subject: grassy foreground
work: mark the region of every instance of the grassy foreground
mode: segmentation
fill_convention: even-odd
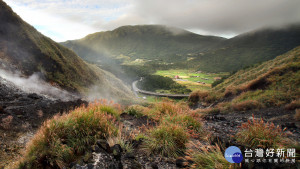
[[[146,106],[135,105],[124,108],[117,104],[101,100],[90,104],[86,107],[82,106],[66,114],[61,115],[57,115],[43,124],[32,139],[28,144],[21,160],[14,164],[14,168],[41,168],[45,167],[60,168],[67,167],[70,163],[75,161],[80,157],[99,139],[114,140],[111,138],[116,138],[121,135],[124,138],[118,138],[124,143],[126,142],[125,138],[131,140],[138,140],[142,138],[144,139],[141,150],[148,154],[155,154],[159,156],[172,157],[176,157],[183,156],[185,152],[189,149],[187,145],[195,138],[203,138],[208,134],[203,128],[201,120],[201,115],[196,113],[188,108],[186,104],[180,103],[176,103],[169,101],[164,101]],[[157,124],[153,126],[148,126],[131,136],[126,136],[120,128],[121,124],[120,115],[123,112],[127,113],[136,117],[146,116]],[[132,149],[130,145],[124,145],[128,149]],[[219,150],[220,156],[223,153]]]
[[[145,106],[135,105],[125,107],[103,100],[92,103],[86,107],[82,106],[66,114],[56,116],[44,123],[27,146],[22,159],[19,162],[15,163],[13,168],[42,168],[46,167],[59,168],[67,167],[71,163],[82,157],[87,150],[99,139],[105,139],[109,142],[119,143],[127,152],[133,152],[134,149],[130,140],[139,140],[143,143],[138,149],[148,156],[149,154],[170,158],[183,159],[189,168],[233,168],[238,166],[225,161],[223,149],[218,145],[213,145],[210,141],[210,133],[204,129],[202,119],[203,113],[198,110],[192,110],[183,102],[174,102],[169,100],[165,100]],[[279,140],[282,145],[277,145],[280,147],[286,145],[286,142],[281,142],[284,136],[283,131],[276,128],[271,124],[253,121],[242,125],[235,137],[242,145],[256,147],[262,143],[273,145],[274,140]],[[122,129],[123,124],[120,120],[122,112],[130,115],[136,118],[145,117],[154,122],[154,125],[146,125],[133,133],[127,134]],[[189,160],[194,162],[188,165]],[[252,141],[258,140],[257,143]]]

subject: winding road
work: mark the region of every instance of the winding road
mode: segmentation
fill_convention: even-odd
[[[158,93],[142,90],[137,88],[136,84],[140,81],[142,80],[137,80],[132,83],[132,88],[136,97],[139,97],[138,94],[139,93],[147,95],[155,96],[160,97],[164,97],[175,98],[179,99],[181,98],[185,98],[189,97],[189,94],[170,94]]]

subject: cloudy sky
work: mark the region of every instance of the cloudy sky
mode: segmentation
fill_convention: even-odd
[[[300,23],[300,0],[162,0],[73,0],[3,0],[18,14],[26,21],[44,34],[59,42],[67,40],[82,38],[88,34],[101,31],[111,30],[123,25],[152,24],[161,24],[183,28],[199,34],[210,35],[214,35],[226,37],[231,37],[244,32],[255,29],[268,26],[274,26],[279,27],[287,24]]]

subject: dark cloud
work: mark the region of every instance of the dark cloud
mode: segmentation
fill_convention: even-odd
[[[129,14],[118,21],[123,24],[130,20],[128,23],[133,23],[133,17],[137,18],[139,23],[141,23],[141,17],[145,23],[150,23],[170,25],[193,30],[198,30],[212,34],[237,34],[258,28],[268,26],[280,26],[298,22],[300,22],[300,0],[188,0],[184,1],[180,0],[166,0],[162,1],[158,0],[136,0],[134,3],[135,5],[133,9]]]
[[[300,22],[300,0],[162,0],[113,0],[109,1],[101,0],[70,0],[66,1],[56,0],[5,0],[21,17],[47,35],[55,39],[60,41],[79,38],[87,34],[98,31],[111,30],[124,25],[151,24],[160,24],[179,27],[202,34],[218,35],[230,37],[245,32],[262,27],[273,26],[277,27]],[[69,29],[77,28],[76,32]],[[64,35],[57,38],[57,34]],[[47,29],[47,31],[39,28]]]

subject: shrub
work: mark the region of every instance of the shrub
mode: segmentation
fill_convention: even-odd
[[[149,152],[152,153],[156,153],[160,154],[164,156],[175,157],[182,154],[185,149],[185,145],[187,142],[189,138],[189,136],[186,131],[182,126],[178,125],[165,123],[149,131],[149,135],[145,140],[144,144],[144,148]]]
[[[106,106],[99,102],[97,103],[91,104],[87,107],[81,107],[76,109],[68,114],[65,114],[61,116],[58,115],[44,123],[33,138],[27,145],[23,160],[19,163],[19,168],[43,168],[47,166],[51,168],[64,168],[69,163],[75,160],[77,156],[82,155],[97,139],[106,138],[117,133],[117,129],[113,123],[116,119],[111,115],[98,110]]]
[[[254,109],[261,107],[261,104],[258,102],[254,100],[246,100],[244,101],[243,101],[239,103],[232,103],[232,106],[233,110],[238,111],[244,111]]]
[[[255,120],[253,115],[253,118],[252,123],[249,119],[247,123],[243,123],[239,128],[240,128],[238,132],[235,136],[236,140],[241,143],[247,146],[252,147],[259,147],[266,148],[275,147],[279,147],[287,143],[287,139],[285,141],[283,137],[287,134],[284,133],[285,128],[283,131],[278,125],[277,127],[272,123],[265,123],[262,119],[260,120]]]

